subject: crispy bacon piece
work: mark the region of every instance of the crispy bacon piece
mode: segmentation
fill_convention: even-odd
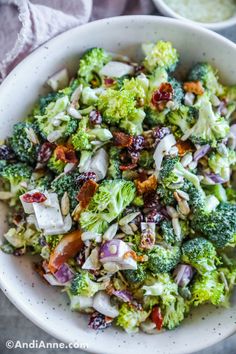
[[[204,93],[204,89],[201,82],[199,81],[194,81],[190,82],[185,82],[183,86],[184,90],[187,92],[193,93],[197,95],[202,95]]]
[[[122,132],[113,132],[114,145],[118,147],[130,147],[132,145],[133,141],[133,137],[129,135]]]
[[[187,140],[185,141],[183,141],[179,140],[176,144],[176,148],[177,146],[179,156],[181,156],[181,157],[185,155],[185,154],[189,152],[193,152],[194,150],[194,148],[191,142]]]
[[[87,207],[91,199],[94,195],[98,187],[98,184],[93,180],[90,179],[84,183],[80,190],[78,194],[77,199],[80,203],[80,207],[83,209]]]
[[[42,193],[40,192],[36,192],[34,193],[27,193],[22,196],[22,200],[26,203],[41,203],[45,201],[46,201],[47,197]]]
[[[120,167],[119,167],[121,171],[132,170],[135,168],[136,168],[137,164],[138,163],[131,163],[127,165],[120,165]]]
[[[163,323],[163,318],[160,307],[156,306],[154,306],[151,313],[151,318],[152,322],[154,322],[158,331],[160,331],[162,329]]]
[[[139,194],[142,194],[147,193],[151,191],[156,190],[157,186],[157,179],[155,175],[151,175],[147,180],[143,181],[136,180],[136,187]]]
[[[54,152],[57,159],[62,161],[66,163],[77,163],[78,160],[77,159],[75,151],[72,149],[62,145],[58,145],[55,150]]]

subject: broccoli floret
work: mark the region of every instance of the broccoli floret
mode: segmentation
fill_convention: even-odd
[[[213,152],[209,155],[208,162],[210,169],[216,174],[220,175],[224,181],[229,181],[231,173],[231,166],[236,164],[236,153],[234,150],[230,149],[225,149],[224,153],[222,154],[219,152]]]
[[[140,75],[135,78],[127,79],[125,79],[123,85],[123,89],[127,91],[132,92],[133,96],[140,102],[141,99],[143,104],[145,104],[145,103],[148,90],[149,82],[145,75]]]
[[[155,44],[150,43],[142,45],[142,48],[146,56],[143,63],[144,63],[145,68],[150,72],[152,72],[155,68],[160,67],[165,69],[170,72],[175,70],[177,64],[179,59],[178,53],[177,53],[176,49],[172,47],[172,42],[159,41]]]
[[[230,187],[226,189],[226,193],[228,201],[232,203],[236,203],[236,189],[234,188],[230,188]]]
[[[145,267],[143,264],[138,264],[138,266],[137,270],[127,270],[123,271],[125,277],[129,283],[140,283],[144,281],[147,275]]]
[[[202,237],[199,237],[194,239],[186,241],[182,247],[182,261],[193,266],[193,267],[197,269],[200,274],[204,274],[211,271],[215,270],[217,265],[220,263],[216,253],[216,250],[212,243]]]
[[[54,151],[47,164],[47,167],[56,174],[61,174],[63,172],[66,165],[66,162],[63,161],[59,159],[58,158],[56,153],[55,150]]]
[[[165,247],[161,245],[156,245],[151,251],[149,254],[148,265],[148,269],[155,274],[168,272],[175,268],[175,267],[178,263],[180,261],[180,257],[181,255],[179,247],[175,246],[173,247],[167,246],[169,247]]]
[[[0,174],[1,172],[7,165],[8,164],[6,160],[0,160]]]
[[[176,201],[174,197],[173,190],[169,189],[162,185],[159,185],[157,188],[157,193],[160,199],[162,204],[165,205],[172,205],[176,204]]]
[[[39,254],[41,251],[42,247],[39,243],[39,238],[41,234],[36,230],[28,225],[27,226],[27,227],[21,225],[16,228],[10,228],[7,233],[4,234],[4,238],[14,247],[18,249],[21,248],[30,248],[33,254]]]
[[[40,96],[39,103],[40,114],[43,115],[45,114],[46,108],[47,107],[49,103],[54,102],[59,98],[63,96],[63,94],[59,92],[51,92],[46,95],[41,97]]]
[[[90,83],[97,76],[104,65],[108,63],[111,59],[111,57],[104,49],[100,48],[91,48],[84,53],[80,60],[78,74],[78,76],[85,80],[85,82]]]
[[[77,132],[72,136],[72,140],[71,140],[73,147],[74,145],[75,150],[81,151],[84,150],[89,150],[93,147],[92,146],[90,143],[90,136],[88,132],[88,125],[89,121],[88,117],[84,117],[80,120]]]
[[[198,118],[196,124],[194,124],[192,128],[188,129],[187,130],[182,138],[182,140],[190,139],[193,143],[203,145],[208,144],[215,147],[219,141],[221,141],[226,137],[230,130],[228,122],[217,113],[214,113],[212,105],[207,95],[201,95],[196,105],[199,110]]]
[[[98,109],[102,112],[104,121],[110,124],[119,126],[126,131],[132,135],[137,135],[142,133],[142,124],[145,117],[144,111],[140,108],[136,107],[135,93],[131,91],[125,90],[117,91],[113,89],[108,89],[99,96],[98,105]]]
[[[198,179],[197,176],[186,169],[183,166],[179,161],[179,157],[167,157],[163,159],[162,167],[160,171],[159,176],[161,183],[166,187],[170,186],[172,184],[178,184],[176,183],[183,185],[185,179],[189,181],[198,189],[200,189],[200,184]]]
[[[51,188],[51,184],[53,180],[53,175],[49,173],[46,173],[48,174],[42,176],[42,177],[35,179],[34,180],[31,176],[30,184],[31,183],[34,189],[38,189],[43,190],[45,191],[50,189]]]
[[[171,110],[168,114],[168,119],[169,123],[177,126],[181,129],[182,133],[184,133],[194,125],[196,121],[196,109],[195,111],[194,107],[189,107],[182,105],[177,109],[172,111]]]
[[[168,329],[171,330],[177,327],[184,320],[186,312],[188,311],[188,307],[185,301],[182,297],[178,295],[178,296],[175,297],[175,301],[173,302],[168,306],[162,306],[163,312],[164,313],[163,326]]]
[[[171,85],[173,89],[173,100],[176,105],[181,105],[182,102],[184,97],[184,92],[181,83],[174,78],[169,78],[168,81]]]
[[[221,202],[227,202],[227,196],[226,191],[222,185],[220,184],[216,184],[214,185],[210,185],[206,186],[205,190],[208,196],[209,195],[213,195]]]
[[[73,278],[71,283],[70,290],[73,295],[79,295],[88,297],[92,297],[94,294],[100,290],[104,290],[104,283],[100,282],[101,283],[98,283],[92,280],[89,272],[83,271],[83,273],[77,273],[74,278]]]
[[[191,81],[200,81],[205,89],[206,89],[212,94],[214,94],[219,95],[223,93],[223,89],[222,85],[218,82],[218,78],[217,73],[212,67],[209,63],[197,63],[190,71],[188,75],[188,80]]]
[[[121,307],[119,311],[119,314],[117,318],[117,325],[122,327],[127,333],[137,332],[140,324],[146,320],[149,314],[149,313],[141,309],[138,309],[134,307],[130,304],[124,303]]]
[[[39,142],[35,132],[35,128],[33,124],[26,122],[22,122],[15,124],[13,128],[13,132],[12,136],[9,140],[11,146],[16,155],[19,159],[20,161],[25,162],[26,162],[32,165],[36,162],[39,145]]]
[[[119,154],[120,156],[120,150],[117,148],[113,146],[109,149],[109,161],[108,174],[108,178],[113,179],[120,179],[121,177],[120,163]]]
[[[0,173],[0,178],[5,182],[4,185],[6,190],[12,192],[11,205],[14,205],[16,201],[16,198],[21,194],[25,192],[26,188],[26,186],[24,186],[24,183],[28,183],[30,179],[32,172],[32,168],[25,164],[26,163],[22,163],[18,162],[20,163],[6,165],[2,170]]]
[[[198,275],[190,289],[191,289],[191,303],[195,306],[209,302],[215,305],[222,305],[222,306],[226,305],[225,286],[220,275],[218,271],[214,271],[203,275]]]
[[[78,120],[72,118],[67,112],[67,108],[69,104],[69,100],[68,96],[62,96],[54,102],[49,103],[45,109],[45,113],[42,115],[36,115],[35,118],[37,122],[39,129],[40,133],[44,139],[48,139],[51,141],[55,141],[61,138],[65,138],[70,136],[77,128]]]
[[[236,220],[235,216],[236,210],[236,205],[226,202],[224,203],[220,203],[216,208],[216,209],[210,212],[207,212],[203,209],[198,210],[200,211],[194,213],[191,223],[191,227],[196,231],[201,233],[211,241],[218,248],[223,248],[229,245],[235,245],[236,239]]]
[[[205,199],[205,195],[204,191],[200,188],[196,188],[190,181],[186,180],[181,188],[184,191],[189,195],[189,205],[194,213],[195,211],[203,208],[204,207]]]
[[[135,188],[134,183],[130,181],[120,180],[109,180],[102,182],[97,191],[90,202],[88,208],[80,214],[80,224],[83,229],[95,232],[102,233],[108,228],[108,224],[120,215],[127,206],[131,203],[134,198],[135,194]]]
[[[45,236],[46,242],[47,244],[50,249],[50,251],[53,251],[59,243],[64,236],[65,235],[47,235]]]
[[[138,162],[138,164],[142,167],[146,169],[149,169],[153,167],[154,162],[153,153],[149,151],[145,150],[141,151]]]
[[[71,212],[76,207],[78,203],[76,199],[78,192],[78,188],[76,184],[76,177],[78,176],[78,172],[74,172],[70,173],[64,174],[63,175],[57,178],[52,182],[51,186],[52,190],[56,192],[60,200],[62,198],[65,192],[67,192],[69,197],[70,203],[70,208]]]
[[[163,240],[168,244],[174,244],[176,241],[176,236],[173,229],[172,224],[170,221],[165,220],[161,223],[160,227],[162,234]]]
[[[159,125],[165,125],[167,116],[167,114],[169,111],[169,109],[164,109],[164,110],[160,112],[151,108],[152,107],[149,107],[145,108],[145,121],[144,121],[147,125],[151,127],[155,127]]]
[[[84,87],[86,88],[83,88],[81,96],[81,103],[84,105],[91,106],[96,104],[98,100],[98,96],[99,92],[95,89],[93,89],[89,87]]]

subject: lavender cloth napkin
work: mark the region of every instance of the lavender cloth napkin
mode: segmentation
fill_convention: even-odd
[[[0,0],[0,83],[14,67],[18,63],[32,51],[40,45],[56,35],[69,29],[87,22],[90,20],[126,14],[147,14],[153,12],[153,7],[152,0],[30,0]]]

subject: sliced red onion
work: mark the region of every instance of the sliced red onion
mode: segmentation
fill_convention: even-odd
[[[63,68],[55,73],[48,79],[47,84],[55,91],[56,91],[63,88],[67,86],[69,82],[69,77],[68,72],[66,68]]]
[[[175,281],[178,286],[183,287],[187,286],[190,282],[195,272],[193,268],[190,265],[180,264],[175,268],[173,275]]]
[[[222,184],[227,182],[227,180],[223,179],[220,175],[212,173],[205,173],[205,178],[209,184]]]
[[[65,262],[54,274],[55,278],[61,283],[63,284],[66,283],[71,280],[74,276],[74,274],[70,268]]]
[[[198,162],[196,161],[198,161],[208,153],[210,149],[210,145],[207,144],[202,146],[194,153],[194,161]]]
[[[43,276],[48,283],[52,286],[65,286],[66,283],[63,283],[57,280],[53,274],[49,273],[45,274]]]
[[[131,302],[133,298],[132,294],[128,291],[124,290],[115,290],[111,293],[120,299],[124,302]]]

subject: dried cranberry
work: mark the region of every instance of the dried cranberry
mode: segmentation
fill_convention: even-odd
[[[50,158],[53,152],[53,150],[55,146],[55,144],[49,142],[45,142],[45,143],[41,145],[38,154],[38,162],[42,163],[46,163]]]
[[[151,193],[145,193],[144,196],[144,208],[152,209],[154,208],[158,210],[159,210],[160,206],[159,199],[157,193],[153,192],[149,192]]]
[[[102,117],[99,111],[97,110],[92,110],[89,115],[90,123],[95,125],[96,124],[101,124],[102,122]]]
[[[152,96],[152,102],[154,105],[162,101],[168,101],[172,99],[173,95],[173,89],[171,84],[169,83],[162,83],[160,87],[160,88],[155,91],[154,92]]]
[[[96,181],[96,173],[91,171],[92,172],[87,172],[83,173],[76,178],[76,183],[78,187],[80,187],[86,182],[89,180],[93,180]]]
[[[156,223],[157,224],[161,222],[164,218],[164,217],[161,212],[160,212],[155,209],[151,211],[146,215],[146,222]]]
[[[95,330],[100,330],[105,329],[111,326],[112,320],[111,318],[107,317],[102,314],[98,312],[95,312],[90,315],[90,319],[88,325],[91,328]]]
[[[36,192],[34,193],[27,193],[23,195],[22,200],[26,203],[41,203],[45,201],[46,201],[47,197],[42,193],[40,192]]]
[[[134,67],[134,71],[135,75],[139,75],[139,74],[144,72],[145,71],[145,67],[142,65],[135,65]]]
[[[113,85],[114,85],[115,81],[114,79],[110,78],[105,78],[104,81],[105,86],[109,87]]]
[[[0,160],[10,160],[14,158],[15,156],[13,151],[9,146],[5,145],[0,145]]]
[[[144,137],[140,135],[138,136],[133,137],[132,147],[131,148],[136,151],[141,151],[143,149],[144,145]]]
[[[170,134],[170,129],[166,127],[158,127],[154,129],[153,130],[153,137],[157,140],[155,141],[159,141],[163,139],[166,135]]]

